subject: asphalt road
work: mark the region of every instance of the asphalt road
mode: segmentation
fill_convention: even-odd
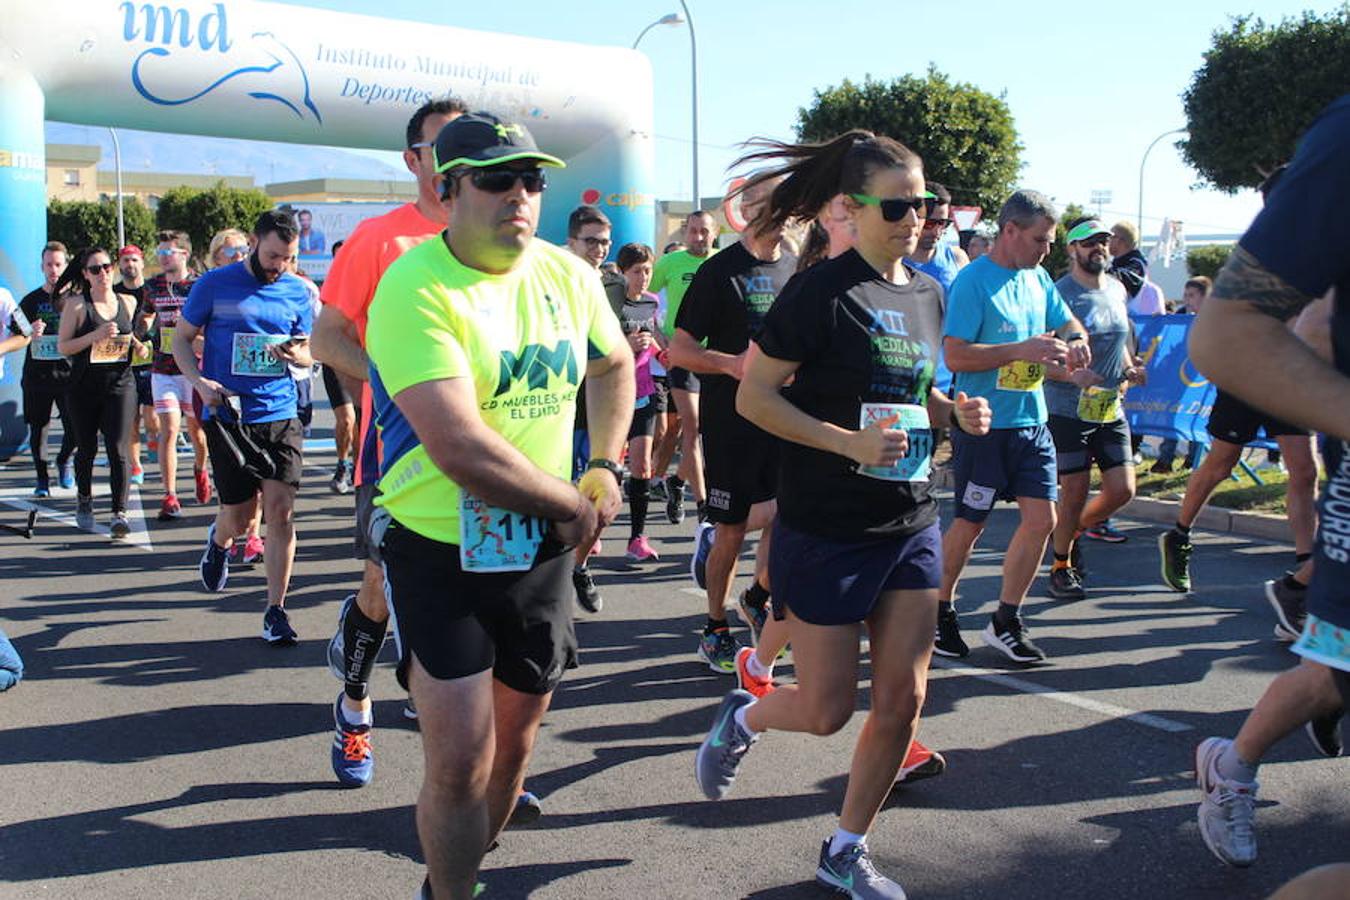
[[[188,502],[181,523],[140,527],[129,547],[74,528],[72,496],[47,500],[33,540],[0,534],[0,620],[28,664],[25,682],[0,697],[0,898],[410,898],[423,878],[412,810],[422,771],[418,731],[404,720],[391,665],[375,673],[377,776],[365,790],[339,790],[328,767],[332,701],[339,689],[323,662],[340,601],[357,583],[349,553],[351,500],[326,489],[333,455],[317,446],[299,508],[300,546],[289,608],[303,642],[286,650],[261,641],[262,569],[236,571],[224,594],[204,594],[195,572],[211,510]],[[1011,666],[977,639],[995,599],[1001,551],[1015,523],[1007,509],[997,512],[964,583],[959,608],[974,652],[968,660],[934,668],[920,736],[950,761],[947,775],[895,792],[869,838],[875,860],[916,898],[1259,898],[1310,866],[1350,859],[1350,801],[1345,792],[1346,761],[1318,758],[1300,731],[1277,746],[1261,771],[1260,860],[1251,870],[1228,870],[1207,852],[1196,830],[1192,751],[1205,735],[1233,735],[1271,677],[1295,659],[1274,639],[1260,584],[1291,561],[1291,548],[1199,533],[1193,597],[1170,594],[1157,583],[1156,527],[1126,522],[1127,544],[1089,546],[1090,598],[1070,605],[1049,601],[1039,580],[1028,605],[1029,622],[1054,664],[1033,669]],[[828,897],[812,880],[819,842],[832,831],[861,714],[833,738],[770,734],[755,747],[730,798],[717,804],[702,799],[692,776],[694,752],[731,680],[700,665],[693,654],[704,607],[687,575],[693,519],[684,526],[655,525],[652,538],[663,560],[638,572],[616,563],[627,530],[615,527],[598,574],[606,605],[601,615],[577,614],[583,666],[566,677],[545,722],[527,785],[544,799],[545,816],[536,828],[509,832],[484,866],[490,897]],[[0,468],[0,522],[19,525],[32,470],[20,459]]]

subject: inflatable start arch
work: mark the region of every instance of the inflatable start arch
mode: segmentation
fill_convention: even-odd
[[[407,119],[424,101],[447,94],[529,127],[540,147],[567,160],[568,168],[551,174],[540,235],[561,242],[568,212],[581,201],[599,205],[613,221],[615,246],[630,241],[652,242],[652,76],[646,57],[632,50],[548,41],[246,0],[184,1],[157,3],[70,0],[57,8],[31,0],[8,2],[0,26],[0,283],[18,298],[39,284],[40,249],[45,240],[44,119],[165,132],[400,151]],[[0,390],[0,456],[10,455],[23,438],[17,407],[18,356],[9,360]]]

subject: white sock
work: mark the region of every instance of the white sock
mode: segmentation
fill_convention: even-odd
[[[773,662],[771,661],[767,667],[759,661],[757,653],[753,652],[749,656],[746,666],[748,673],[753,677],[760,680],[768,680],[772,678],[773,670]]]
[[[837,828],[831,840],[829,851],[829,855],[833,856],[841,851],[847,846],[853,844],[863,844],[865,847],[865,834],[856,834],[845,830],[841,828]]]
[[[741,707],[734,712],[734,719],[737,725],[748,734],[753,735],[758,733],[749,726],[746,721],[746,713],[754,704],[753,702]]]
[[[366,708],[358,712],[353,712],[346,704],[346,697],[344,693],[343,701],[338,704],[343,718],[349,725],[373,725],[373,707]]]

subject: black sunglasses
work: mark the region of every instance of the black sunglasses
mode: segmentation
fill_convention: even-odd
[[[85,266],[85,272],[92,275],[103,274],[109,273],[114,267],[112,263],[94,263]]]
[[[512,189],[519,179],[528,193],[539,193],[545,190],[548,184],[546,174],[539,168],[515,169],[492,167],[481,169],[471,169],[466,173],[456,177],[467,177],[475,188],[490,193],[504,193]]]
[[[859,204],[880,207],[883,219],[888,222],[896,222],[902,220],[912,210],[922,219],[926,219],[936,207],[939,201],[934,197],[902,198],[884,198],[858,193],[850,193],[849,197]]]

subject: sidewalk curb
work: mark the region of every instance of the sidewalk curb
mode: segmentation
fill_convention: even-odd
[[[1201,512],[1193,526],[1201,530],[1216,533],[1223,533],[1284,543],[1293,543],[1286,517],[1235,511],[1207,505]],[[1116,514],[1124,517],[1166,525],[1174,524],[1181,503],[1151,498],[1136,497]],[[933,474],[934,487],[951,491],[953,481],[950,469],[944,467]]]

